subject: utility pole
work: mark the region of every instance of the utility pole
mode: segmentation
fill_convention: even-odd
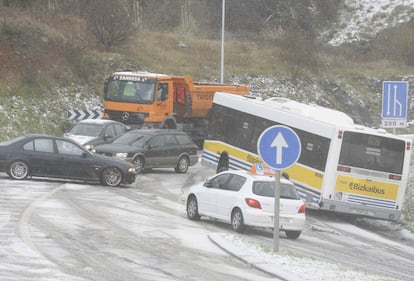
[[[221,66],[220,79],[220,83],[223,84],[224,82],[224,39],[225,21],[225,0],[222,0],[222,23],[221,42]]]

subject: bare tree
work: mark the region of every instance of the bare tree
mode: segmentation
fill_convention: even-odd
[[[55,0],[48,0],[48,9],[50,13],[54,13],[56,6]]]
[[[181,21],[183,26],[186,30],[190,29],[190,28],[191,8],[190,3],[191,0],[185,0],[181,7]]]
[[[139,0],[132,0],[132,4],[133,18],[134,25],[137,29],[141,30],[143,27],[143,18],[142,20],[143,11],[142,6]]]
[[[95,37],[105,48],[107,50],[114,46],[123,44],[127,41],[133,26],[133,22],[134,20],[128,9],[128,5],[127,1],[120,0],[116,1],[108,0],[90,0],[87,6],[88,13],[85,15],[89,30]]]

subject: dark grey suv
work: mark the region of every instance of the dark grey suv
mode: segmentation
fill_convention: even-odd
[[[137,172],[141,172],[145,169],[160,168],[175,168],[176,173],[186,173],[189,166],[193,166],[198,162],[197,147],[188,135],[184,132],[176,130],[164,129],[136,129],[128,132],[119,137],[112,143],[99,145],[95,147],[96,153],[99,154],[124,159],[134,164]]]

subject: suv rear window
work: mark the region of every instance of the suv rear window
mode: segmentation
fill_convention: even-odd
[[[266,181],[255,181],[253,184],[253,188],[252,190],[254,194],[261,196],[270,197],[274,197],[274,188],[275,184],[274,182]],[[292,184],[281,183],[280,186],[281,187],[280,194],[280,198],[289,199],[293,199],[297,200],[301,198],[297,192],[296,187]]]

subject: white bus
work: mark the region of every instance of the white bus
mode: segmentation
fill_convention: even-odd
[[[411,150],[411,140],[388,133],[382,129],[374,129],[355,124],[349,116],[342,112],[315,105],[304,104],[282,98],[272,98],[265,100],[255,97],[216,93],[214,97],[214,102],[209,114],[209,123],[208,134],[205,139],[203,148],[202,163],[219,171],[229,169],[250,169],[254,163],[263,163],[257,153],[257,141],[262,132],[267,128],[274,125],[286,125],[296,132],[301,142],[301,154],[296,164],[284,171],[297,186],[300,194],[306,203],[307,207],[342,213],[358,215],[387,220],[399,220],[408,180]]]

